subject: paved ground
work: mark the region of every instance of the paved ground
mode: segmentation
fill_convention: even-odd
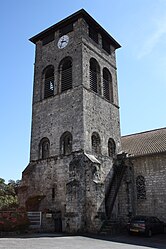
[[[166,235],[156,235],[151,238],[148,238],[140,236],[130,236],[126,235],[112,236],[74,236],[46,234],[33,234],[26,236],[8,237],[0,238],[0,248],[5,249],[71,249],[69,248],[76,249],[122,249],[146,249],[151,248],[166,249]]]

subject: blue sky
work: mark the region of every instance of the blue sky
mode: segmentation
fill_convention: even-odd
[[[5,179],[6,183],[10,179],[21,179],[21,173],[27,165],[29,161],[30,134],[31,124],[31,110],[33,78],[33,68],[35,48],[33,44],[27,40],[38,33],[80,9],[83,8],[115,38],[122,46],[117,52],[117,59],[119,91],[121,126],[121,131],[122,135],[129,134],[159,128],[166,126],[166,113],[165,109],[166,105],[166,0],[69,0],[63,0],[59,1],[53,0],[30,0],[26,1],[18,0],[3,0],[1,4],[0,26],[1,34],[0,44],[1,52],[1,83],[0,114],[1,120],[0,124],[1,136],[0,177]]]

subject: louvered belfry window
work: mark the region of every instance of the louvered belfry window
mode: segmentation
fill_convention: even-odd
[[[95,92],[98,93],[100,93],[99,76],[99,66],[97,62],[94,58],[91,58],[90,61],[90,89]]]
[[[113,92],[112,79],[111,75],[107,68],[104,68],[103,71],[103,92],[104,98],[113,103]]]
[[[44,92],[44,98],[46,98],[50,97],[54,95],[54,68],[53,66],[49,66],[46,70],[45,73],[45,77]]]
[[[110,99],[110,76],[108,71],[105,67],[103,70],[103,94],[105,98],[109,101]]]
[[[61,92],[63,92],[67,90],[72,88],[72,61],[70,59],[66,59],[63,63],[61,67]]]

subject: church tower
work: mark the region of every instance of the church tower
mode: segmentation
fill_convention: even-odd
[[[30,153],[30,162],[23,172],[20,200],[21,205],[26,206],[28,211],[41,211],[43,215],[43,227],[55,226],[55,230],[60,229],[71,232],[84,231],[97,231],[100,227],[102,223],[102,218],[105,214],[105,194],[111,178],[113,161],[117,154],[121,150],[118,93],[115,50],[121,47],[86,11],[82,9],[77,12],[31,38],[30,41],[35,44],[36,48],[34,72],[34,80],[32,114],[32,123]],[[52,221],[47,219],[45,212],[52,214]]]

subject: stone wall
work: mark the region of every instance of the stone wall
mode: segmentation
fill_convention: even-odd
[[[89,160],[93,156],[88,156],[85,154],[74,158],[70,163],[69,170],[69,179],[67,183],[66,200],[66,212],[65,216],[66,220],[66,231],[73,232],[97,232],[100,228],[102,224],[102,220],[105,213],[105,205],[104,201],[105,195],[105,188],[103,180],[104,176],[102,169],[102,165],[100,164],[98,160]]]
[[[157,154],[159,155],[146,156],[133,160],[134,170],[134,178],[136,179],[137,176],[140,175],[144,176],[145,180],[146,194],[146,199],[140,200],[136,199],[136,204],[135,202],[136,210],[136,214],[140,215],[140,214],[156,216],[162,220],[166,221],[166,177],[165,179],[166,173],[166,155],[162,154]],[[135,193],[136,191],[136,185],[135,187]]]
[[[162,220],[166,222],[166,183],[165,179],[166,171],[166,155],[158,153],[158,154],[139,157],[131,158],[132,166],[132,175],[133,180],[132,191],[128,191],[126,177],[124,177],[118,196],[118,215],[124,217],[128,218],[129,212],[133,215],[145,215],[156,216]],[[137,199],[137,193],[136,180],[137,176],[143,176],[145,180],[146,197],[141,199]],[[128,198],[131,198],[132,202],[132,207],[128,205]]]

